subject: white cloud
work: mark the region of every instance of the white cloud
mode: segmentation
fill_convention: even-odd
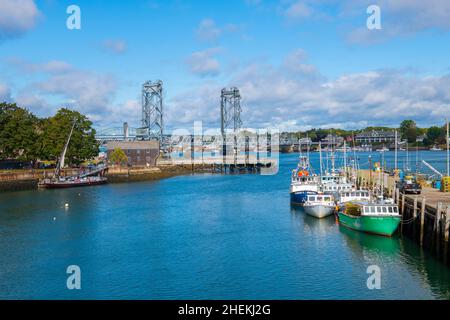
[[[306,1],[296,1],[288,6],[285,10],[284,12],[285,16],[291,19],[297,19],[309,17],[313,14],[313,10],[309,5],[304,2]]]
[[[215,57],[215,55],[220,52],[220,48],[212,48],[202,51],[194,52],[187,60],[187,64],[191,72],[198,75],[203,77],[208,76],[217,76],[220,72],[220,65],[219,61]]]
[[[306,54],[299,49],[286,57],[285,62],[278,66],[265,63],[248,65],[232,76],[227,86],[236,86],[241,90],[243,111],[242,118],[246,127],[277,127],[284,130],[293,130],[314,127],[324,127],[331,126],[345,128],[363,127],[370,125],[379,125],[394,126],[406,118],[411,118],[423,125],[440,124],[444,116],[450,112],[450,76],[421,77],[407,73],[403,70],[381,70],[343,75],[336,79],[327,79],[316,70],[313,77],[304,69]],[[220,122],[219,112],[220,90],[224,85],[213,82],[208,82],[188,92],[196,92],[194,98],[187,99],[188,93],[184,92],[169,101],[171,106],[167,111],[177,116],[170,116],[170,123],[175,126],[192,125],[193,121],[201,120],[213,127],[218,127]],[[300,61],[300,68],[292,68]],[[305,69],[314,70],[313,65]],[[294,63],[287,63],[293,59]]]
[[[117,87],[116,79],[109,75],[88,71],[78,69],[63,61],[52,61],[41,63],[31,63],[23,60],[13,59],[9,62],[25,75],[33,75],[33,79],[37,79],[20,89],[15,100],[20,104],[41,116],[48,116],[63,106],[75,109],[81,112],[100,118],[107,115],[111,110]]]
[[[9,38],[19,36],[31,29],[35,26],[40,15],[38,8],[33,0],[0,0],[0,40],[3,38]]]
[[[206,19],[202,20],[196,30],[196,34],[198,38],[202,41],[208,42],[212,42],[216,41],[223,35],[227,33],[231,33],[235,32],[239,30],[238,26],[234,24],[227,24],[223,27],[219,27],[213,19]]]
[[[102,44],[102,46],[106,51],[117,54],[121,54],[127,51],[127,45],[125,41],[121,40],[117,40],[107,39],[109,40],[105,40]]]
[[[210,19],[205,19],[201,21],[199,26],[196,31],[198,38],[205,41],[210,41],[217,40],[220,36],[222,34],[222,30],[218,28],[214,20]]]
[[[8,63],[18,68],[23,72],[28,73],[46,73],[55,74],[67,72],[73,70],[72,66],[66,62],[57,60],[54,60],[42,63],[31,63],[22,59],[16,58],[8,58]]]
[[[6,84],[0,83],[0,103],[3,102],[10,102],[11,100],[11,91],[9,87]]]

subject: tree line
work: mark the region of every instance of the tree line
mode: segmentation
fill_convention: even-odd
[[[334,135],[350,139],[356,136],[357,134],[374,130],[377,131],[391,131],[398,130],[398,138],[409,143],[409,144],[429,146],[446,144],[446,123],[442,126],[432,126],[428,128],[419,128],[414,120],[403,120],[398,128],[377,126],[373,126],[358,130],[328,129],[316,128],[306,131],[292,133],[299,139],[308,136],[312,141],[317,142],[322,140],[331,133]],[[424,137],[423,141],[419,137]],[[421,140],[420,143],[416,140]]]
[[[30,162],[47,161],[53,161],[57,160],[61,153],[66,142],[72,126],[75,120],[75,125],[72,137],[67,151],[66,158],[67,162],[72,165],[78,165],[85,161],[93,158],[98,155],[99,145],[95,138],[96,133],[92,126],[92,122],[84,115],[78,112],[65,108],[59,109],[55,115],[47,118],[39,118],[25,108],[22,108],[13,103],[0,103],[0,160],[14,160]]]

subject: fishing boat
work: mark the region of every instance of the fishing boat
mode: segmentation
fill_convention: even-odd
[[[295,170],[293,170],[291,178],[290,195],[291,203],[295,205],[303,205],[306,200],[308,195],[313,195],[319,193],[319,178],[311,169],[309,162],[308,157],[304,156],[300,156],[300,160]]]
[[[370,192],[366,190],[357,190],[355,191],[346,191],[340,192],[338,199],[337,197],[337,202],[341,205],[342,205],[349,202],[356,202],[367,201],[367,202],[371,200]]]
[[[399,211],[398,206],[393,204],[388,204],[380,202],[347,202],[338,213],[339,223],[343,226],[362,232],[390,237],[394,234],[400,224],[401,218]]]
[[[68,188],[90,186],[106,184],[108,179],[102,175],[107,169],[107,165],[99,166],[81,174],[76,176],[71,176],[67,177],[61,176],[62,169],[64,168],[65,162],[65,158],[67,151],[74,129],[76,122],[74,121],[69,135],[63,150],[56,166],[54,176],[51,178],[47,178],[42,180],[38,183],[38,187],[42,188],[51,189]]]
[[[306,200],[303,206],[305,213],[309,215],[319,219],[327,217],[333,214],[334,210],[335,210],[336,206],[333,196],[321,194],[315,195],[308,195]]]

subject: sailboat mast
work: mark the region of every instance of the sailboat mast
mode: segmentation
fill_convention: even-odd
[[[55,177],[59,177],[60,174],[65,164],[65,158],[68,147],[73,133],[76,122],[76,119],[73,123],[71,130],[59,160],[55,170]]]

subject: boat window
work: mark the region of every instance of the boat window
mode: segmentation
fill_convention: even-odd
[[[388,209],[389,213],[393,213],[393,207],[388,207]]]
[[[364,207],[365,214],[366,213],[370,213],[370,209],[372,208],[369,207]]]
[[[398,213],[398,207],[393,207],[394,212],[397,213]]]
[[[319,197],[317,197],[317,201],[322,201],[323,199],[323,197],[321,196]]]
[[[377,213],[381,213],[382,211],[381,207],[376,207],[377,209]]]
[[[370,207],[371,211],[371,213],[375,213],[376,211],[375,207],[371,206],[373,207]]]
[[[388,212],[387,207],[382,207],[383,213],[387,213]]]

